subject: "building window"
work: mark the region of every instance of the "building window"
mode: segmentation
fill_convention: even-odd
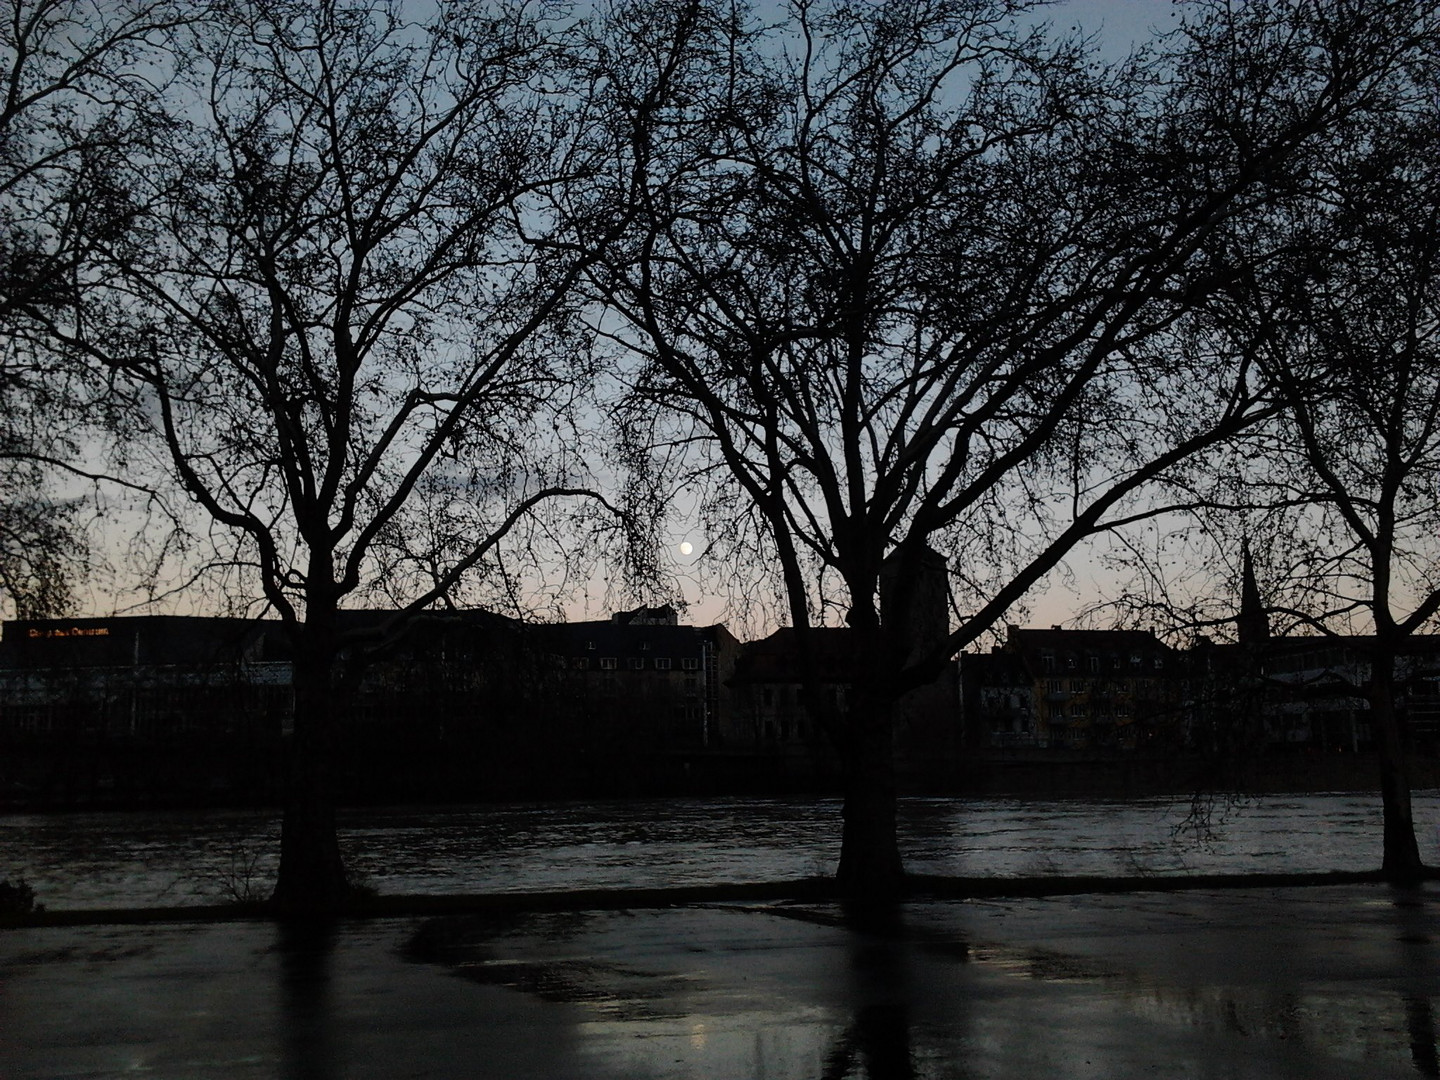
[[[1063,688],[1063,682],[1059,679],[1050,679],[1048,685],[1049,692],[1056,693],[1062,692]]]
[[[1043,672],[1053,672],[1055,665],[1055,658],[1053,654],[1046,653],[1041,656]]]
[[[682,658],[682,669],[689,671],[697,670],[699,665],[698,659],[693,657]]]
[[[1086,688],[1085,680],[1080,679],[1072,679],[1070,688],[1072,692],[1083,692]]]
[[[1098,673],[1100,669],[1100,658],[1097,656],[1092,656],[1088,658],[1088,670],[1092,673]]]
[[[628,661],[628,665],[631,670],[643,670],[644,666],[644,657],[631,657]]]
[[[600,668],[603,670],[614,670],[617,666],[617,659],[613,657],[600,657]]]
[[[671,666],[671,660],[667,657],[656,657],[654,661],[654,665],[657,670],[670,670]]]
[[[578,670],[585,670],[589,668],[589,657],[575,657],[573,663],[573,667]]]

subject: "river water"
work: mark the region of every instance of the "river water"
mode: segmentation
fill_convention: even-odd
[[[343,810],[340,833],[350,864],[380,892],[396,894],[478,893],[775,881],[828,874],[838,860],[840,820],[837,800],[728,798]],[[1203,821],[1192,816],[1190,801],[1164,798],[1116,800],[935,798],[900,801],[900,836],[907,867],[914,872],[963,876],[1158,875],[1374,869],[1381,863],[1381,810],[1378,795],[1346,793],[1255,797],[1238,803],[1214,802]],[[278,857],[279,817],[270,811],[204,810],[0,815],[0,878],[25,877],[48,909],[179,905],[267,895]],[[1440,790],[1415,794],[1416,828],[1425,862],[1440,863]]]

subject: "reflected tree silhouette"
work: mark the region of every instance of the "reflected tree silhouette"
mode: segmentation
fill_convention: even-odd
[[[827,1059],[822,1080],[843,1080],[848,1077],[862,1075],[872,1080],[909,1080],[916,1076],[911,1048],[908,1010],[902,1004],[892,1003],[862,1007],[840,1037]],[[864,1066],[863,1074],[854,1072],[857,1063]]]
[[[822,1080],[864,1076],[872,1080],[911,1080],[916,1074],[911,1043],[909,943],[899,903],[847,903],[842,910],[844,925],[852,932],[850,964],[853,1017],[827,1056]]]
[[[338,929],[332,922],[282,921],[277,926],[277,949],[280,959],[279,1011],[277,1022],[281,1075],[289,1080],[330,1080],[340,1076],[332,1034],[330,995],[333,957]]]
[[[1411,1059],[1414,1066],[1421,1075],[1429,1077],[1440,1077],[1440,1052],[1438,1054],[1432,1000],[1427,996],[1418,995],[1404,997],[1408,1033],[1409,1031]]]
[[[1399,952],[1399,970],[1405,974],[1400,990],[1412,1065],[1421,1076],[1440,1077],[1440,1050],[1438,1046],[1432,993],[1435,964],[1433,937],[1435,925],[1432,896],[1421,890],[1397,887],[1390,898],[1394,916],[1395,942]]]

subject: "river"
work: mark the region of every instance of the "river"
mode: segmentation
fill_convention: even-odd
[[[371,886],[390,894],[474,893],[776,881],[830,873],[839,857],[839,803],[832,799],[727,798],[350,809],[341,812],[341,838],[349,862]],[[1348,793],[1265,796],[1211,805],[1208,823],[1188,819],[1190,803],[1174,799],[906,798],[900,804],[901,848],[911,871],[960,876],[1157,875],[1373,869],[1380,865],[1381,808],[1377,795]],[[0,878],[24,877],[49,909],[167,906],[267,895],[278,856],[279,814],[253,810],[74,812],[0,815]],[[1417,833],[1425,862],[1440,863],[1440,790],[1415,794]]]

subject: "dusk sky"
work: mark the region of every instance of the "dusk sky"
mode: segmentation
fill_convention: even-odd
[[[1156,32],[1172,29],[1178,21],[1178,6],[1168,0],[1062,0],[1039,12],[1060,31],[1075,25],[1098,38],[1107,55],[1121,57],[1134,43],[1151,38]],[[1066,622],[1097,601],[1103,591],[1115,585],[1081,545],[1067,562],[1075,576],[1068,585],[1056,583],[1040,590],[1031,598],[1028,625],[1047,626]],[[699,571],[705,543],[698,529],[680,527],[672,534],[668,548],[689,606],[688,618],[698,625],[727,619],[725,598],[706,593]],[[603,583],[597,582],[587,598],[566,607],[571,618],[604,618]],[[690,544],[692,551],[682,551],[680,544]]]
[[[775,621],[760,608],[752,609],[748,623],[719,593],[715,582],[732,579],[727,569],[707,574],[707,541],[701,529],[678,518],[663,545],[688,607],[686,620],[700,625],[728,621],[742,637],[771,630]],[[1038,11],[1061,32],[1074,25],[1097,36],[1109,57],[1122,56],[1134,42],[1150,38],[1156,30],[1172,27],[1178,18],[1175,6],[1165,0],[1066,0]],[[1045,626],[1065,622],[1098,599],[1108,583],[1082,545],[1066,563],[1071,573],[1066,583],[1043,586],[1029,600],[1028,624]],[[564,614],[571,619],[603,618],[617,608],[629,606],[646,598],[625,594],[597,576],[583,595],[574,595],[563,607]],[[96,583],[80,594],[82,614],[99,614],[116,608],[128,610],[134,599],[115,595],[120,582]],[[200,596],[180,595],[161,609],[202,612],[208,609],[208,601]]]

